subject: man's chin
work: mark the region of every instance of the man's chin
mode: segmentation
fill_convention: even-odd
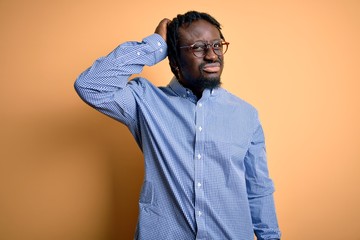
[[[200,79],[199,84],[202,89],[214,89],[220,87],[221,83],[221,79],[218,77],[215,77],[211,78],[204,78]]]

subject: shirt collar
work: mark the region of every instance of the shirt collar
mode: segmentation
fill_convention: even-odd
[[[174,76],[168,85],[175,93],[181,97],[186,98],[187,98],[196,102],[198,100],[196,96],[193,94],[191,90],[184,87],[179,83],[178,79]],[[206,98],[214,96],[218,94],[218,93],[221,88],[216,88],[218,89],[206,89],[203,91],[202,98]]]

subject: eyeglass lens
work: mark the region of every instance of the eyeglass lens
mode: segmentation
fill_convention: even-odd
[[[200,57],[201,57],[205,56],[209,48],[211,48],[214,52],[216,55],[220,56],[224,54],[227,50],[227,44],[221,41],[217,41],[210,44],[209,43],[201,42],[195,43],[191,48],[191,49],[195,56]]]

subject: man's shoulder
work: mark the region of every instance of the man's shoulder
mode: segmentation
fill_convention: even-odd
[[[136,77],[132,79],[128,82],[128,83],[134,92],[141,93],[142,96],[144,97],[149,96],[147,97],[160,96],[169,91],[169,89],[168,87],[160,86],[155,85],[155,84],[146,78],[142,77]]]
[[[244,109],[248,111],[252,111],[257,112],[257,109],[252,104],[240,97],[234,94],[223,88],[221,88],[221,95],[223,99],[223,101],[227,104],[233,105],[234,107]]]
[[[152,82],[147,79],[143,77],[136,77],[132,79],[127,83],[129,84],[133,86],[133,87],[138,86],[136,87],[140,87],[144,89],[149,89],[147,88],[153,89],[157,89],[159,88],[152,83]]]

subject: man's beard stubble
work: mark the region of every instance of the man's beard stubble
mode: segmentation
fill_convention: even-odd
[[[201,73],[201,77],[195,81],[195,84],[198,89],[214,89],[220,87],[221,83],[221,73],[219,77],[205,77],[203,73],[202,69],[206,63],[204,63],[199,66],[199,69]],[[222,61],[218,60],[218,62],[222,65],[223,65]]]
[[[221,83],[221,81],[220,77],[215,77],[209,78],[202,76],[202,77],[197,80],[196,80],[195,84],[198,89],[214,89],[220,87]]]

